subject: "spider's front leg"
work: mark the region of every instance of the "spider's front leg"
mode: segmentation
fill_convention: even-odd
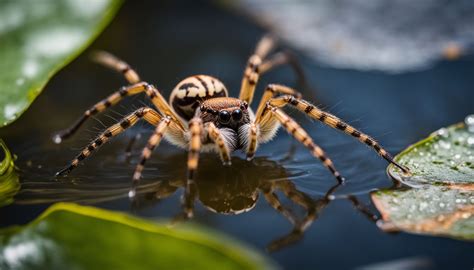
[[[294,96],[301,97],[300,93],[291,88],[278,85],[274,84],[269,84],[265,89],[256,112],[256,117],[252,124],[251,122],[249,133],[249,142],[246,150],[247,160],[251,160],[254,156],[256,151],[258,140],[258,132],[260,129],[261,118],[266,107],[268,101],[275,96],[281,94],[293,95]]]
[[[308,134],[295,120],[290,117],[280,109],[271,106],[267,106],[268,110],[270,114],[267,118],[263,117],[264,121],[271,121],[271,118],[275,118],[287,131],[291,135],[298,141],[304,145],[311,153],[315,157],[321,160],[323,164],[336,178],[339,183],[343,183],[344,179],[341,175],[336,169],[332,161],[326,154],[323,149],[314,143],[314,142]]]

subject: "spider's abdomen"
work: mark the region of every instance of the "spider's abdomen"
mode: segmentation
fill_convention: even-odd
[[[228,96],[227,90],[222,82],[213,77],[205,75],[197,75],[186,78],[175,87],[170,96],[170,103],[178,115],[186,120],[190,120],[194,116],[196,109],[199,105],[199,103],[207,99],[219,97],[224,97]]]

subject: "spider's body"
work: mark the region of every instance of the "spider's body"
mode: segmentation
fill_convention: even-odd
[[[168,103],[157,88],[141,80],[137,73],[126,63],[105,52],[99,53],[96,57],[97,61],[122,73],[130,84],[94,105],[70,128],[58,134],[55,138],[55,142],[60,142],[74,133],[84,122],[87,118],[116,104],[124,97],[144,92],[156,108],[144,107],[139,109],[123,118],[120,122],[108,128],[85,148],[66,168],[60,171],[58,175],[68,173],[93,152],[112,137],[121,133],[142,119],[155,126],[155,130],[142,152],[142,156],[133,176],[134,185],[138,183],[146,161],[163,137],[175,145],[188,149],[188,173],[186,191],[191,192],[200,152],[213,150],[219,153],[224,164],[230,164],[230,154],[239,148],[246,152],[248,160],[253,158],[259,143],[266,143],[273,137],[280,126],[285,129],[327,167],[340,183],[343,179],[323,150],[316,144],[302,127],[281,109],[289,105],[310,117],[356,138],[361,142],[373,148],[378,154],[404,171],[409,172],[406,168],[393,161],[392,156],[372,138],[346,123],[337,117],[324,111],[304,100],[296,90],[282,85],[272,84],[267,86],[255,112],[250,107],[260,75],[282,64],[291,64],[298,74],[302,77],[301,69],[289,53],[280,52],[267,57],[275,46],[275,39],[266,35],[258,44],[254,54],[250,57],[245,70],[239,97],[235,98],[229,97],[227,89],[222,82],[210,76],[200,75],[189,77],[179,83],[172,92]]]
[[[177,115],[186,123],[194,117],[200,118],[204,126],[208,126],[211,122],[220,131],[223,140],[230,152],[246,147],[248,134],[247,130],[251,121],[255,118],[252,110],[248,107],[248,103],[240,100],[236,98],[228,97],[228,92],[224,84],[217,79],[213,77],[205,75],[195,75],[187,78],[180,82],[171,93],[169,101]],[[180,147],[185,148],[188,146],[189,138],[167,136],[168,141]],[[204,136],[202,143],[202,151],[218,151],[217,145],[209,138]]]

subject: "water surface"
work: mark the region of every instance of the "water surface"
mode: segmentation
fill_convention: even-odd
[[[423,262],[426,269],[470,269],[474,264],[472,243],[448,239],[406,234],[387,234],[382,232],[343,197],[354,193],[364,205],[369,205],[368,192],[374,189],[391,186],[392,182],[385,174],[386,162],[365,146],[347,136],[289,110],[290,115],[296,117],[319,145],[325,149],[347,181],[346,185],[337,188],[334,192],[336,199],[326,204],[323,197],[336,183],[330,173],[300,145],[296,143],[282,130],[272,142],[262,146],[255,160],[249,163],[239,153],[233,158],[233,167],[223,168],[215,155],[202,154],[198,177],[201,201],[196,203],[195,222],[204,224],[264,250],[270,242],[292,231],[291,223],[268,204],[258,189],[267,185],[292,186],[320,207],[317,218],[299,242],[269,255],[285,268],[349,269],[374,263],[406,259]],[[55,179],[53,174],[64,166],[99,132],[125,114],[149,102],[142,96],[133,97],[87,123],[76,136],[60,145],[52,144],[51,134],[71,124],[87,108],[125,83],[120,76],[93,64],[85,53],[58,74],[48,85],[43,93],[19,120],[1,131],[1,136],[18,158],[16,163],[21,171],[22,190],[16,198],[16,203],[0,210],[0,226],[27,223],[54,201],[74,201],[120,211],[129,211],[136,215],[154,219],[173,218],[181,212],[180,198],[183,192],[180,186],[185,175],[186,152],[165,143],[159,147],[146,167],[137,204],[132,205],[126,196],[133,170],[145,141],[136,144],[130,160],[126,159],[125,148],[130,138],[139,131],[149,134],[152,129],[145,124],[140,124],[103,147],[67,178]],[[154,84],[167,95],[181,79],[193,74],[209,74],[221,79],[233,95],[237,95],[244,66],[256,42],[264,31],[238,15],[218,8],[206,2],[171,2],[147,3],[141,6],[133,2],[126,2],[115,20],[90,48],[110,50],[134,66],[144,79]],[[315,65],[303,55],[299,55],[315,91],[301,90],[307,98],[373,136],[393,154],[439,128],[462,120],[474,109],[474,63],[472,57],[453,62],[440,62],[431,70],[395,75],[326,68]],[[295,85],[295,78],[289,68],[281,68],[262,78],[258,97],[265,84],[272,82]],[[301,219],[305,218],[307,210],[277,191],[280,200]],[[237,216],[228,213],[249,210]]]

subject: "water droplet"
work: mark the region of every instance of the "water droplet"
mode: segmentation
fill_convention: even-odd
[[[469,132],[473,132],[474,134],[474,114],[472,115],[468,115],[465,119],[465,123],[469,131]]]
[[[436,134],[441,137],[444,138],[448,138],[448,130],[446,128],[442,128],[438,130]]]
[[[427,207],[428,207],[428,203],[424,202],[422,202],[421,204],[420,202],[419,210],[422,211]]]
[[[62,141],[61,137],[59,135],[55,135],[53,138],[53,142],[57,144],[60,144]]]
[[[16,80],[16,84],[19,86],[23,85],[25,81],[25,79],[24,78],[20,78]]]
[[[441,147],[447,150],[449,150],[451,148],[451,144],[448,142],[444,141],[440,141],[439,144]]]
[[[468,145],[470,146],[474,146],[474,137],[468,137],[467,142]]]

